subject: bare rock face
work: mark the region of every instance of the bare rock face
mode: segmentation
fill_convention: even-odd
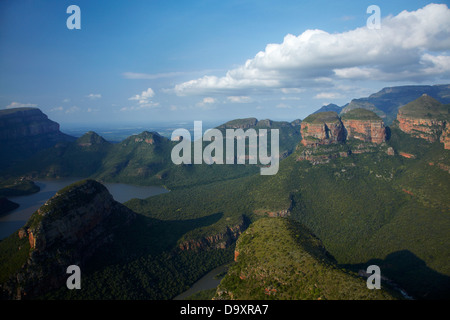
[[[59,133],[59,124],[51,120],[37,108],[18,108],[3,110],[0,114],[0,140],[13,140],[51,133],[58,134]]]
[[[431,119],[417,119],[409,117],[404,115],[399,111],[397,118],[399,124],[399,128],[404,132],[410,134],[414,137],[424,139],[430,142],[435,142],[439,140],[439,136],[445,126],[445,122],[441,120]]]
[[[74,141],[75,138],[65,134],[60,131],[59,123],[49,120],[47,116],[38,108],[15,108],[13,109],[0,110],[0,148],[2,151],[0,154],[0,166],[6,167],[26,159],[35,153],[39,151],[53,146],[59,142],[66,141]]]
[[[231,226],[227,226],[223,232],[219,232],[213,235],[207,236],[203,238],[199,239],[191,240],[184,241],[179,244],[179,249],[183,251],[188,250],[195,250],[224,249],[228,247],[235,242],[242,232],[246,229],[248,225],[242,217],[238,224]]]
[[[444,148],[448,150],[450,150],[450,122],[447,122],[440,138],[440,142],[443,143],[444,143]]]
[[[93,180],[83,180],[61,190],[34,213],[23,229],[17,234],[21,238],[27,237],[30,245],[29,259],[22,267],[16,276],[9,281],[7,290],[14,294],[16,299],[39,296],[52,289],[57,289],[65,285],[67,267],[71,265],[78,265],[81,269],[84,264],[95,252],[100,247],[111,241],[117,228],[128,224],[135,218],[136,214],[126,207],[115,201],[103,185]]]
[[[343,120],[343,124],[347,131],[347,137],[378,144],[385,142],[386,138],[386,130],[383,121],[380,119],[379,121],[375,120]]]
[[[360,108],[356,108],[358,109],[353,109],[343,114],[341,118],[343,123],[346,130],[347,136],[348,139],[352,138],[367,142],[379,144],[385,142],[386,138],[386,129],[383,121],[377,114],[372,111],[366,109]]]
[[[448,139],[449,105],[443,105],[438,101],[425,94],[419,98],[405,105],[398,110],[397,119],[399,128],[404,132],[413,136],[414,137],[426,140],[429,142],[443,142],[447,149],[450,145],[445,143]]]
[[[307,146],[312,146],[328,144],[345,141],[345,134],[343,125],[339,117],[336,112],[331,111],[329,112],[322,112],[313,114],[304,119],[301,124],[302,145]]]

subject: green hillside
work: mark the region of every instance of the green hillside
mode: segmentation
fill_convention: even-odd
[[[381,120],[381,119],[375,112],[365,109],[361,108],[357,108],[349,111],[343,114],[341,117],[342,120]]]
[[[291,300],[314,300],[392,299],[392,295],[383,290],[369,290],[366,285],[366,281],[352,273],[336,267],[334,259],[328,254],[318,239],[302,226],[293,220],[281,218],[263,218],[252,224],[239,239],[236,244],[237,262],[229,268],[227,275],[221,282],[217,289],[215,299],[256,300],[274,299]]]
[[[430,119],[447,120],[449,117],[450,105],[444,105],[435,99],[427,95],[422,95],[421,97],[407,104],[399,109],[402,115],[408,117],[424,119]]]
[[[327,112],[314,113],[310,115],[303,120],[303,122],[307,123],[318,124],[326,122],[338,122],[340,121],[337,113],[333,111],[325,111]]]

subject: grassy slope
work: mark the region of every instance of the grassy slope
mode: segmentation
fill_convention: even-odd
[[[318,239],[310,234],[308,230],[292,220],[280,218],[263,218],[252,224],[239,239],[236,246],[236,251],[240,253],[237,258],[237,263],[230,267],[226,277],[221,281],[216,294],[216,299],[281,299],[285,300],[308,299],[389,299],[393,297],[383,290],[368,290],[365,281],[354,274],[347,272],[336,267],[332,258],[328,256]]]

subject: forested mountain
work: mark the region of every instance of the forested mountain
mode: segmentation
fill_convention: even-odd
[[[91,223],[90,228],[102,227],[98,235],[111,235],[107,246],[99,246],[84,264],[83,290],[69,291],[66,287],[20,297],[26,298],[141,299],[170,299],[182,292],[207,271],[236,258],[219,288],[216,298],[350,299],[386,299],[399,296],[389,291],[369,292],[358,272],[373,264],[381,268],[383,288],[401,288],[417,300],[450,298],[450,268],[448,263],[450,231],[450,153],[448,141],[448,106],[433,98],[422,95],[399,109],[396,120],[389,126],[375,113],[358,107],[340,115],[332,111],[317,113],[297,123],[279,123],[266,120],[240,119],[229,122],[218,128],[279,128],[287,146],[295,140],[294,146],[281,162],[278,174],[270,176],[262,176],[254,165],[174,165],[170,160],[170,151],[174,143],[152,132],[144,132],[113,146],[92,132],[74,142],[49,149],[35,165],[36,175],[48,176],[49,168],[59,168],[62,177],[84,169],[85,174],[98,179],[131,183],[155,183],[174,186],[171,192],[141,200],[136,199],[126,202],[117,219],[126,219],[126,225]],[[6,295],[11,299],[10,279],[17,279],[17,272],[39,277],[22,268],[33,250],[36,226],[54,219],[63,223],[66,215],[85,210],[92,202],[85,181],[58,192],[57,196],[36,212],[26,226],[0,243],[1,283]],[[79,248],[69,247],[59,248],[57,242],[52,242],[54,252],[77,253]],[[89,185],[103,195],[103,201],[109,199],[98,182],[88,181]],[[55,234],[40,226],[38,234],[45,239]],[[44,260],[36,260],[38,270],[43,270],[52,265]],[[24,163],[9,170],[18,174],[27,167]],[[75,227],[69,232],[82,239],[84,233]],[[54,203],[59,203],[71,210],[57,210]],[[48,208],[55,208],[54,213],[46,215]],[[291,270],[302,270],[303,274]]]

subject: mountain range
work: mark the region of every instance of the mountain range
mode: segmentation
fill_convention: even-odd
[[[0,268],[2,297],[10,299],[170,299],[184,291],[205,273],[220,265],[231,263],[228,273],[210,297],[216,299],[401,299],[407,296],[417,299],[441,299],[450,297],[449,237],[450,223],[450,180],[449,105],[445,93],[449,85],[387,88],[369,97],[357,108],[350,104],[338,112],[333,107],[292,122],[279,122],[252,118],[231,120],[217,129],[279,128],[280,134],[281,167],[275,176],[260,176],[255,165],[174,165],[169,158],[174,143],[154,132],[143,132],[116,144],[110,143],[92,131],[77,139],[64,137],[51,146],[37,150],[26,160],[16,157],[16,163],[1,172],[2,182],[28,181],[37,177],[59,177],[76,176],[88,178],[60,191],[34,214],[24,227],[0,242]],[[133,199],[122,205],[115,203],[102,185],[102,181],[164,185],[172,191],[145,199]],[[83,269],[83,290],[66,290],[63,268],[68,264],[80,264]],[[382,291],[371,291],[365,287],[365,269],[374,264],[380,267],[382,275]],[[395,109],[395,116],[390,124],[385,120]],[[26,117],[24,110],[15,110]]]

